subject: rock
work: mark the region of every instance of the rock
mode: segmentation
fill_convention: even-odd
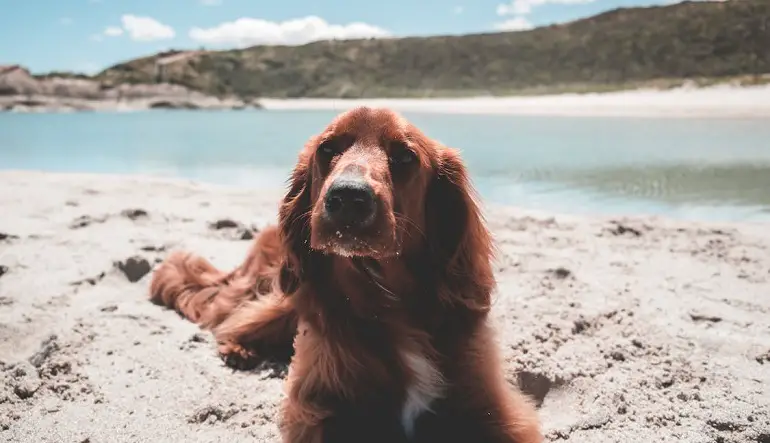
[[[44,340],[41,343],[39,350],[34,353],[29,359],[29,361],[34,367],[38,368],[42,366],[47,359],[49,359],[52,354],[59,349],[58,342],[58,338],[55,334],[51,334]]]
[[[131,220],[136,220],[140,218],[143,218],[148,217],[148,212],[142,209],[126,209],[121,212],[121,215],[130,219]]]
[[[225,407],[218,405],[209,405],[201,408],[193,412],[188,418],[188,423],[199,424],[203,424],[205,423],[210,424],[218,421],[225,422],[238,413],[238,410],[232,407]]]
[[[14,393],[21,399],[26,399],[32,397],[36,393],[40,386],[41,382],[39,378],[26,378],[14,386]]]
[[[0,67],[0,95],[27,95],[38,94],[42,92],[42,88],[40,82],[32,76],[28,70],[17,65],[5,66]]]
[[[625,361],[625,355],[620,351],[616,351],[618,350],[611,352],[610,355],[611,358],[616,361]]]
[[[571,271],[563,267],[557,267],[559,268],[549,270],[549,272],[553,274],[556,277],[560,279],[565,279],[572,275]]]
[[[19,237],[15,235],[9,234],[4,232],[0,232],[0,241],[2,241],[18,239]]]
[[[6,274],[9,270],[8,266],[0,265],[0,277],[1,277]]]
[[[132,256],[121,262],[116,263],[117,268],[122,271],[129,281],[129,282],[134,283],[140,280],[151,271],[151,265],[145,258],[138,256]]]
[[[11,373],[13,390],[17,397],[23,400],[32,397],[40,387],[42,383],[37,369],[27,362],[21,362],[14,367]]]
[[[229,219],[221,219],[209,224],[209,227],[212,229],[217,230],[233,228],[237,228],[241,227],[241,224],[233,220]]]
[[[203,343],[207,342],[207,338],[204,334],[200,333],[196,333],[191,336],[189,340],[190,342],[199,343]]]
[[[574,334],[579,334],[585,331],[591,327],[591,323],[587,320],[583,319],[580,319],[575,321],[573,325],[572,332]]]
[[[120,109],[181,109],[185,110],[208,109],[229,109],[262,108],[261,104],[255,100],[245,101],[235,97],[220,97],[208,95],[181,85],[168,83],[122,84],[118,85],[77,74],[54,74],[43,76],[34,76],[26,69],[17,65],[0,66],[0,111],[17,112],[40,112],[109,110]],[[195,55],[193,50],[187,54]]]
[[[254,239],[254,234],[260,231],[258,228],[254,226],[248,227],[238,222],[231,219],[222,219],[209,223],[209,228],[213,230],[235,229],[237,231],[231,233],[234,239],[245,240],[250,240]]]
[[[151,102],[148,107],[151,109],[178,109],[193,110],[200,109],[200,106],[188,101],[182,100],[161,100],[159,101]]]
[[[635,228],[618,223],[617,222],[615,228],[610,228],[608,231],[615,235],[621,235],[630,234],[636,237],[640,237],[643,233],[641,231]]]
[[[96,223],[102,223],[106,221],[107,217],[102,217],[98,218],[87,215],[84,215],[79,217],[72,221],[69,225],[70,229],[79,229],[90,225]]]
[[[692,312],[689,315],[691,319],[695,322],[708,322],[715,323],[720,322],[723,320],[721,317],[714,315],[709,315]]]

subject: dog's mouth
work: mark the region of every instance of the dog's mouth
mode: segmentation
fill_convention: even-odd
[[[398,254],[394,249],[393,235],[384,235],[380,232],[370,233],[347,227],[326,226],[322,228],[325,232],[317,237],[324,239],[325,241],[316,242],[315,248],[327,253],[349,258],[367,259],[374,261],[392,256]]]
[[[344,257],[351,257],[382,259],[396,254],[395,218],[387,205],[377,194],[365,178],[346,175],[334,180],[314,207],[312,224],[311,245],[314,249]]]

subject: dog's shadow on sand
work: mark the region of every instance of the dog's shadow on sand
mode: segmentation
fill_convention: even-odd
[[[288,375],[289,361],[277,359],[263,361],[254,368],[249,370],[242,370],[239,372],[246,372],[257,373],[267,379],[284,379]]]
[[[290,358],[287,358],[274,356],[265,359],[253,366],[243,367],[229,365],[223,361],[223,366],[230,369],[233,373],[238,372],[257,375],[263,379],[283,379],[287,377],[290,364]]]

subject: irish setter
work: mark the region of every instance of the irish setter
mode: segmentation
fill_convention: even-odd
[[[392,110],[361,107],[341,114],[320,134],[312,138],[301,151],[279,211],[279,224],[262,231],[241,267],[224,274],[201,257],[182,252],[172,253],[153,275],[151,300],[172,307],[190,320],[214,331],[220,354],[230,367],[247,368],[266,358],[291,358],[279,427],[285,443],[411,442],[536,443],[543,441],[537,414],[529,399],[505,380],[488,318],[495,281],[491,264],[493,246],[459,153],[432,140]]]

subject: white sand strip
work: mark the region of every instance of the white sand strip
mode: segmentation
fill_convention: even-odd
[[[667,90],[640,90],[606,93],[570,94],[518,97],[499,97],[400,99],[261,99],[260,103],[268,110],[329,110],[340,111],[361,105],[386,106],[401,111],[437,113],[566,116],[624,116],[647,117],[717,117],[770,118],[770,85],[750,87],[739,87],[722,85],[706,88],[682,88]]]

